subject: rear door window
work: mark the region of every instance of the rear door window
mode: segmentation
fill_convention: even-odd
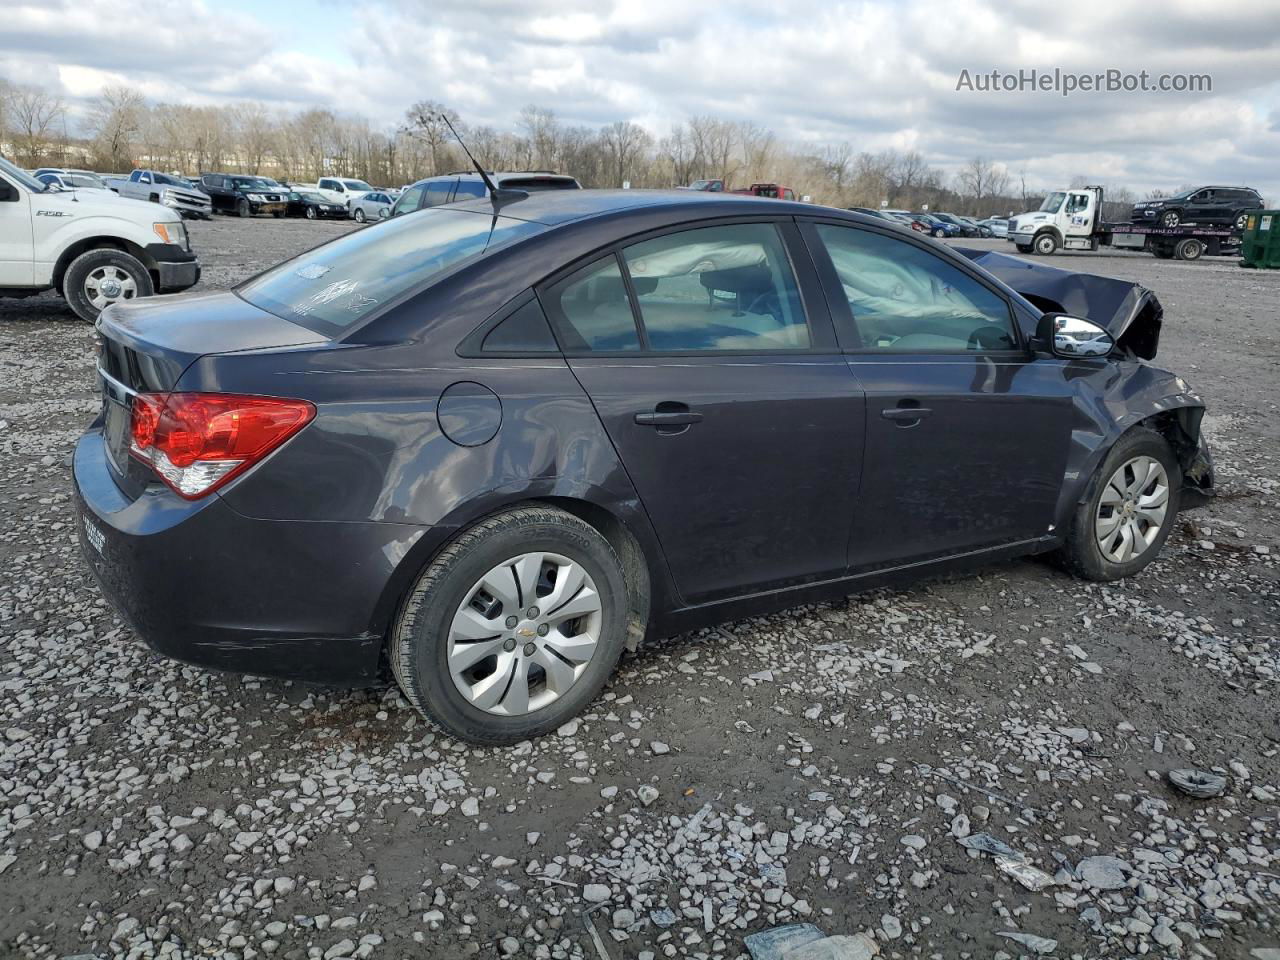
[[[472,180],[460,179],[457,183],[454,198],[455,201],[467,198],[482,198],[486,196],[487,190],[483,182],[476,180]]]
[[[562,340],[567,350],[600,352],[639,351],[640,343],[634,315],[617,257],[610,255],[580,270],[549,288],[544,296],[544,302],[550,315],[558,322]]]
[[[776,227],[770,223],[751,223],[701,228],[657,237],[625,248],[623,255],[650,350],[675,352],[737,350],[763,352],[809,349],[811,340],[796,281]]]

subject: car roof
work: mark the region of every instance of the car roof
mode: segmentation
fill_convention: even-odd
[[[816,209],[829,209],[847,216],[849,212],[832,208],[818,208],[814,205],[749,195],[693,191],[659,190],[584,189],[557,191],[531,191],[527,197],[499,205],[502,216],[553,226],[579,220],[606,217],[644,209],[687,209],[700,215],[756,215],[772,213],[779,216],[813,214]],[[450,204],[450,208],[487,213],[493,212],[494,205],[487,197]]]

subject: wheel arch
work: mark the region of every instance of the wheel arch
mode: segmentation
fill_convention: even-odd
[[[498,490],[460,506],[413,543],[398,562],[377,603],[371,629],[383,635],[382,652],[384,670],[389,676],[389,664],[386,659],[389,640],[415,582],[448,545],[466,532],[496,514],[531,505],[554,506],[587,523],[607,540],[620,559],[628,595],[628,627],[626,647],[633,651],[651,631],[674,595],[666,581],[665,561],[641,510],[628,511],[610,503],[594,489],[563,489],[553,483],[517,489]]]
[[[151,276],[153,287],[159,289],[159,272],[157,262],[139,245],[121,237],[115,236],[91,236],[76,241],[68,246],[59,256],[55,264],[52,278],[54,287],[60,295],[64,294],[63,283],[66,271],[72,262],[81,255],[96,249],[110,249],[126,252],[140,261],[146,268]]]

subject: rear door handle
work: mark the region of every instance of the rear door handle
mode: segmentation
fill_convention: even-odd
[[[703,415],[699,413],[688,411],[664,412],[640,413],[635,415],[634,422],[641,425],[661,427],[688,426],[703,421]]]
[[[932,412],[931,408],[917,407],[895,407],[882,410],[882,417],[889,420],[901,422],[914,422],[930,416]]]

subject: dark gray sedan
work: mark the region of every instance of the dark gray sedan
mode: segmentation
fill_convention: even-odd
[[[101,314],[103,411],[76,447],[74,470],[83,551],[110,600],[144,640],[164,654],[212,667],[330,682],[373,683],[389,669],[413,703],[453,734],[476,742],[511,742],[556,728],[599,693],[623,651],[645,637],[1014,556],[1050,552],[1081,576],[1102,580],[1134,575],[1156,557],[1181,507],[1212,489],[1212,468],[1199,431],[1204,402],[1179,378],[1152,365],[1162,316],[1158,300],[1143,288],[974,251],[968,256],[875,218],[807,205],[714,193],[565,191],[455,203],[344,236],[259,275],[235,289],[119,304]]]

